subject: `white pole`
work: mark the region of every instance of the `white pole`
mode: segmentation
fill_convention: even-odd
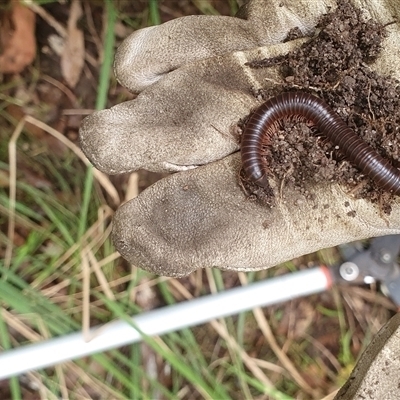
[[[160,335],[200,324],[215,319],[235,314],[261,306],[266,306],[323,291],[330,287],[331,281],[328,270],[322,267],[293,273],[241,287],[187,301],[141,314],[132,318],[139,330],[149,336]],[[30,371],[52,366],[56,364],[141,341],[141,334],[125,321],[116,321],[105,326],[94,339],[88,342],[84,341],[82,333],[79,332],[10,350],[0,354],[0,380]],[[92,328],[91,333],[100,328]]]

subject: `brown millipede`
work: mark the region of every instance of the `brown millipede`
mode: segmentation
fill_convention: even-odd
[[[341,118],[332,108],[321,99],[311,94],[300,92],[286,92],[268,100],[255,110],[247,122],[242,136],[241,149],[242,166],[247,177],[259,186],[265,188],[269,187],[267,174],[268,170],[263,153],[263,146],[268,145],[268,140],[275,132],[279,121],[285,118],[295,118],[300,121],[309,121],[318,128],[319,132],[328,138],[331,143],[338,147],[345,157],[383,189],[400,195],[400,171],[391,165],[389,161],[380,156],[374,149],[360,138]]]

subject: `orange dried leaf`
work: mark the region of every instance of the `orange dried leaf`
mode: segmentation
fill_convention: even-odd
[[[3,51],[0,57],[0,72],[5,73],[19,73],[27,66],[31,64],[35,57],[36,51],[35,28],[35,14],[28,8],[20,4],[15,0],[12,4],[12,8],[9,14],[4,17],[8,19],[8,23],[4,23],[0,33],[0,40],[2,45]]]

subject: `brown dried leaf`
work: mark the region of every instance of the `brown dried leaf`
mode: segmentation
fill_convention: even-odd
[[[0,188],[10,187],[9,186],[9,175],[6,171],[2,170],[0,170]]]
[[[0,57],[0,72],[5,73],[19,73],[34,60],[36,52],[35,27],[35,14],[28,8],[20,4],[18,0],[13,0],[10,13],[5,15],[5,21],[3,21],[2,28],[0,32],[0,40],[3,51]]]
[[[70,87],[75,87],[81,74],[84,63],[84,53],[85,53],[83,32],[77,28],[77,22],[82,14],[82,8],[79,0],[73,0],[71,7],[70,16],[68,21],[67,32],[64,49],[61,59],[61,68],[63,76]]]

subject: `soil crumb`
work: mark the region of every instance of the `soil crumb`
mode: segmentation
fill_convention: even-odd
[[[390,78],[381,76],[368,66],[379,56],[385,34],[385,27],[373,20],[366,20],[361,11],[344,1],[340,0],[334,12],[324,15],[316,27],[315,36],[301,47],[285,56],[253,62],[248,65],[257,68],[264,68],[277,64],[282,76],[282,85],[260,93],[266,99],[285,91],[305,91],[316,95],[325,100],[357,134],[397,167],[400,159],[400,144],[396,137],[400,123],[400,90],[398,81]],[[383,191],[342,156],[328,140],[318,132],[312,134],[306,125],[284,120],[281,130],[273,137],[272,145],[266,148],[266,159],[272,175],[280,181],[282,186],[306,195],[301,182],[312,180],[316,183],[323,182],[338,182],[357,198],[366,198],[374,202],[380,202]],[[261,192],[252,185],[244,181],[244,187],[250,192],[256,191],[257,198]],[[386,206],[384,212],[390,214],[390,206]]]

